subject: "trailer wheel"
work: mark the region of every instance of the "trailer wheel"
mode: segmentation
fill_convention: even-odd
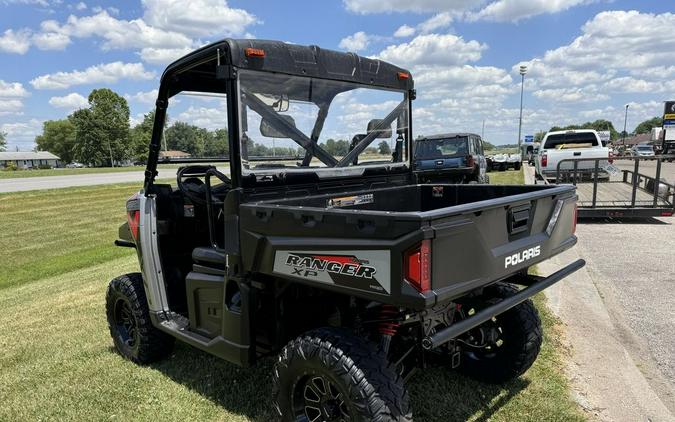
[[[521,164],[520,162],[516,162],[514,165],[514,169],[517,171],[521,169]]]
[[[106,312],[109,329],[115,347],[120,354],[136,363],[147,364],[165,357],[169,355],[173,349],[175,339],[171,336],[162,332],[153,326],[151,321],[141,273],[130,273],[113,279],[109,284],[106,296]]]
[[[478,337],[487,333],[487,329],[497,329],[498,337],[489,348],[475,348],[465,344],[458,370],[465,375],[483,382],[496,383],[502,383],[521,375],[529,369],[538,356],[542,342],[542,329],[538,313],[531,300],[527,300],[462,336],[462,340],[470,344],[472,337],[476,342],[481,342]],[[507,283],[497,283],[484,289],[481,300],[490,304],[518,293],[518,289]]]
[[[303,420],[308,421],[320,420],[329,421],[349,420],[412,421],[412,413],[410,409],[408,395],[401,378],[382,352],[373,344],[342,329],[330,328],[320,328],[306,333],[287,344],[281,352],[273,373],[273,394],[274,406],[283,421]]]

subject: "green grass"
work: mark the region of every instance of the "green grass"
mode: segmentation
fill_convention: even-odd
[[[3,328],[0,333],[0,421],[29,420],[160,420],[269,421],[273,414],[269,402],[272,359],[266,359],[254,368],[242,369],[180,343],[169,359],[150,366],[137,366],[114,353],[105,320],[104,297],[108,280],[120,274],[139,270],[134,251],[112,246],[118,226],[124,220],[124,201],[138,186],[127,184],[0,195],[0,215],[5,223],[0,245],[0,305]],[[541,312],[545,335],[542,351],[535,365],[521,378],[502,386],[480,384],[443,368],[431,368],[418,372],[410,382],[409,389],[416,420],[431,421],[469,420],[474,421],[582,421],[584,417],[569,396],[568,384],[562,372],[564,354],[559,324],[546,309],[541,295],[535,301]]]
[[[494,171],[487,173],[490,179],[490,184],[505,185],[517,185],[524,184],[524,176],[522,168],[517,171],[513,170],[499,171]]]

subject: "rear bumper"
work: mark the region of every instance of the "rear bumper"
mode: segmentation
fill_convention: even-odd
[[[579,259],[547,277],[528,276],[527,280],[523,280],[528,287],[520,291],[516,294],[478,312],[472,316],[437,332],[434,335],[426,337],[422,340],[422,347],[428,351],[444,344],[462,334],[474,328],[496,316],[505,312],[523,302],[531,297],[556,283],[585,266],[585,260]]]

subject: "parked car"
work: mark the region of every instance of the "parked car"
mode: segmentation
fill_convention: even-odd
[[[64,167],[69,168],[83,168],[85,167],[84,164],[77,162],[71,162]]]
[[[413,417],[405,382],[430,360],[484,382],[502,383],[522,375],[535,361],[542,345],[542,325],[531,297],[585,265],[580,258],[546,277],[529,275],[526,269],[576,245],[576,195],[574,186],[417,185],[410,154],[394,154],[386,161],[357,160],[378,139],[394,140],[404,151],[411,151],[414,81],[408,71],[383,61],[309,46],[260,39],[226,40],[207,45],[169,65],[161,77],[143,187],[127,201],[117,245],[136,249],[140,269],[111,280],[106,293],[106,314],[113,345],[122,356],[142,365],[170,356],[176,339],[237,365],[249,366],[266,357],[278,355],[270,378],[275,421],[411,421]],[[228,94],[216,116],[229,115],[227,156],[220,161],[230,163],[226,175],[213,166],[186,157],[173,186],[156,180],[159,151],[171,97],[183,91]],[[303,162],[253,161],[249,143],[270,143],[281,137],[303,149]],[[348,115],[357,141],[346,155],[324,149],[323,121],[328,118],[338,121]],[[379,119],[349,110],[335,97],[356,92],[382,101],[376,109]],[[295,126],[308,106],[321,108],[313,123]],[[447,386],[431,384],[428,394],[441,397]],[[228,384],[227,378],[208,381]]]
[[[609,178],[609,173],[604,170],[612,161],[612,156],[608,147],[603,146],[595,130],[585,129],[578,130],[558,131],[547,132],[541,143],[540,152],[535,161],[536,172],[537,176],[543,179],[549,179],[556,178],[559,163],[563,162],[560,167],[561,174],[573,171],[574,165],[573,159],[590,159],[601,158],[606,159],[599,163],[600,171],[598,177],[604,179]],[[577,177],[591,177],[594,172],[595,164],[593,160],[577,161]]]
[[[633,157],[648,158],[655,159],[655,152],[653,146],[650,144],[639,144],[633,146],[630,150],[630,155]]]
[[[414,143],[414,167],[417,178],[420,183],[489,183],[489,178],[486,174],[486,161],[483,151],[483,143],[479,135],[468,133],[450,133],[417,138]]]

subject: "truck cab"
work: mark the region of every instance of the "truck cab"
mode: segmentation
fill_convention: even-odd
[[[607,158],[600,167],[598,178],[609,179],[609,173],[603,169],[612,162],[613,157],[608,147],[603,146],[596,131],[589,129],[581,129],[577,130],[553,131],[547,133],[541,142],[540,149],[535,161],[536,175],[542,179],[559,179],[562,174],[573,171],[576,163],[576,175],[591,178],[594,172],[594,161],[590,159],[601,158]]]

